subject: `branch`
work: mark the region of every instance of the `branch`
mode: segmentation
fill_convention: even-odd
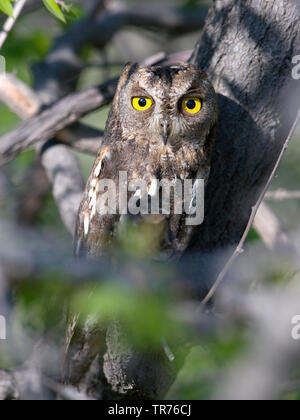
[[[56,134],[55,139],[71,147],[80,152],[96,155],[100,147],[103,140],[104,132],[80,123],[76,123],[71,126],[65,128]]]
[[[104,11],[106,7],[106,1],[101,0],[90,2],[87,6],[88,12],[88,16],[80,21],[60,37],[54,45],[51,51],[46,57],[45,61],[35,66],[34,77],[34,85],[37,96],[44,106],[56,101],[63,96],[71,93],[75,89],[82,66],[79,55],[83,47],[91,42],[91,32],[87,29],[94,25],[96,20]],[[73,235],[75,228],[76,215],[84,188],[84,183],[78,163],[71,150],[67,147],[50,140],[40,148],[41,152],[41,161],[45,168],[49,178],[53,183],[53,193],[63,220],[66,226]],[[61,158],[56,161],[56,154]],[[77,32],[72,29],[77,27]],[[44,142],[49,138],[43,138]],[[61,159],[66,162],[66,166]]]
[[[117,78],[96,88],[89,89],[85,91],[70,95],[44,111],[40,114],[23,123],[21,126],[9,134],[2,137],[0,148],[0,164],[7,162],[19,154],[19,153],[41,141],[44,141],[55,136],[56,133],[60,131],[65,127],[70,125],[91,111],[107,104],[112,100],[115,90]]]
[[[35,92],[24,83],[12,74],[6,74],[4,75],[0,75],[0,100],[6,104],[14,113],[24,119],[28,119],[37,113],[41,106],[41,104]],[[77,123],[57,133],[56,140],[65,144],[81,152],[92,154],[96,154],[103,138],[103,131],[98,130],[80,123]],[[26,147],[20,149],[20,152],[26,149]]]
[[[60,131],[64,128],[71,125],[87,114],[110,103],[114,95],[118,78],[106,82],[97,87],[88,89],[78,93],[72,94],[62,99],[29,120],[10,133],[5,135],[0,138],[0,165],[4,164],[19,154],[19,153],[41,141],[44,141],[55,136]],[[147,66],[162,62],[164,57],[170,63],[174,58],[177,62],[178,57],[186,57],[190,52],[185,52],[182,54],[177,54],[166,57],[163,53],[156,54],[143,61],[140,66]]]
[[[61,145],[49,148],[55,142],[48,142],[44,148],[40,158],[49,179],[53,185],[53,194],[58,206],[63,222],[73,236],[77,212],[84,188],[84,184],[76,158],[65,146]],[[0,80],[0,87],[2,82],[3,90],[2,99],[16,112],[24,118],[28,118],[36,113],[40,106],[40,102],[35,93],[22,82],[11,75],[4,75]],[[48,187],[43,185],[38,194],[36,190],[34,196],[29,199],[41,201],[40,192],[42,196]],[[95,134],[92,129],[88,130],[85,126],[80,132],[84,131],[86,136],[92,135],[91,133]],[[69,141],[72,134],[68,134]],[[86,142],[84,139],[83,144],[82,148]],[[59,135],[63,136],[62,131]],[[46,136],[43,140],[47,140]]]
[[[55,137],[55,134],[67,126],[71,125],[90,112],[110,103],[113,97],[118,79],[114,79],[94,88],[70,95],[56,103],[52,106],[24,123],[18,128],[0,139],[0,165],[7,162],[19,154],[19,153],[41,141],[45,141],[50,138]]]
[[[65,162],[69,162],[69,166],[62,171],[60,167],[60,163],[55,163],[54,154],[49,151],[42,157],[42,162],[46,169],[48,177],[53,183],[54,195],[58,202],[60,211],[64,222],[73,235],[76,215],[76,210],[80,201],[83,188],[83,183],[78,165],[74,156],[67,151],[64,147],[59,147],[60,156],[64,156]],[[34,92],[22,82],[12,75],[0,75],[0,99],[6,103],[16,114],[23,118],[28,118],[36,114],[40,107],[40,102]],[[37,164],[32,170],[30,174],[31,179],[30,184],[30,190],[20,198],[20,203],[19,220],[26,223],[32,221],[40,207],[45,194],[47,193],[49,186],[41,167]],[[57,140],[66,144],[80,151],[96,154],[104,133],[84,125],[77,124],[61,131],[57,135]],[[63,185],[70,194],[65,195],[61,189]],[[32,188],[32,181],[36,184],[36,188]],[[70,204],[66,204],[66,200],[70,200]]]
[[[23,119],[29,118],[36,114],[40,108],[41,104],[34,91],[30,88],[23,82],[11,74],[3,73],[5,74],[0,74],[0,101],[4,102],[12,111]]]
[[[275,191],[271,191],[266,194],[265,200],[279,201],[295,199],[300,199],[300,191],[290,191],[282,189],[279,189]]]
[[[41,154],[41,161],[45,169],[49,179],[53,186],[53,194],[59,210],[62,219],[69,232],[73,235],[75,232],[76,219],[79,206],[85,186],[76,157],[70,152],[66,146],[58,144],[50,140],[42,147]],[[52,147],[54,143],[55,147]]]

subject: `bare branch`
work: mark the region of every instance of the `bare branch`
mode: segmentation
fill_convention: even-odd
[[[22,118],[25,119],[29,118],[36,114],[40,108],[41,104],[34,91],[12,74],[3,73],[5,74],[0,74],[0,101],[4,102],[11,110]]]
[[[265,197],[265,200],[279,201],[295,199],[300,199],[300,191],[290,191],[282,189],[277,189],[279,190],[268,192]]]
[[[74,234],[77,214],[80,202],[85,185],[81,173],[76,157],[70,152],[66,146],[57,144],[53,141],[50,140],[43,146],[41,156],[41,161],[53,186],[53,194],[59,209],[62,220],[72,235]],[[52,147],[54,142],[55,147]]]
[[[75,156],[70,152],[66,146],[58,145],[55,147],[50,147],[54,142],[47,142],[42,150],[41,157],[41,161],[46,171],[47,175],[53,186],[53,193],[63,220],[68,230],[73,236],[77,211],[81,198],[84,185],[80,170]],[[40,106],[40,102],[35,93],[22,82],[12,75],[4,75],[0,79],[5,89],[2,97],[9,106],[23,118],[28,118],[36,113]],[[32,210],[32,198],[40,200],[42,195],[47,190],[47,185],[43,185],[35,193],[35,197],[30,197],[29,201],[30,210]],[[95,135],[95,131],[84,126],[81,130],[79,125],[77,128],[78,132],[84,132],[86,138]],[[69,142],[71,138],[72,128],[65,134]],[[87,139],[83,139],[83,143],[79,143],[79,147],[83,148],[87,144]],[[60,132],[62,138],[64,134]],[[43,138],[45,141],[48,137]],[[27,199],[23,196],[23,200]]]
[[[18,128],[9,134],[2,137],[0,145],[0,164],[3,164],[14,157],[23,150],[41,141],[45,141],[50,138],[54,137],[56,133],[65,127],[71,125],[89,112],[107,104],[111,101],[115,91],[117,80],[114,79],[96,88],[92,88],[81,92],[70,95],[55,104],[38,115],[25,122]]]
[[[46,141],[47,139],[55,137],[56,133],[76,122],[80,118],[93,111],[110,103],[114,95],[118,80],[117,78],[108,81],[97,87],[88,89],[78,93],[72,94],[64,98],[24,123],[19,127],[10,133],[3,136],[0,140],[0,165],[7,162],[26,149],[41,141]],[[189,55],[189,52],[185,52],[166,57],[164,53],[158,53],[142,62],[141,67],[163,62],[165,57],[170,62],[173,60],[177,61],[179,57],[185,57]]]
[[[75,158],[64,146],[59,146],[60,156],[70,164],[65,167],[63,173],[60,167],[61,161],[55,163],[53,153],[47,152],[42,158],[42,162],[46,169],[49,179],[53,182],[54,195],[57,200],[62,215],[68,229],[73,234],[74,230],[76,213],[81,197],[81,193],[83,189],[83,183],[79,168]],[[40,107],[40,102],[35,93],[21,81],[12,75],[2,75],[0,78],[0,98],[15,112],[23,118],[29,118],[37,112]],[[27,223],[32,220],[32,218],[40,207],[42,201],[49,188],[49,185],[40,166],[34,167],[30,175],[33,179],[30,182],[30,194],[24,194],[21,198],[21,210],[19,213],[19,219]],[[58,141],[64,141],[70,146],[72,141],[76,142],[75,148],[81,151],[87,151],[95,154],[103,133],[88,127],[77,124],[76,127],[71,127],[67,130],[59,132]],[[65,204],[68,196],[70,200],[70,207],[74,206],[68,213],[69,206]],[[65,195],[61,189],[63,186],[67,189],[70,195]],[[78,136],[83,135],[82,139]],[[69,178],[65,177],[68,173]],[[32,188],[33,184],[37,187]]]
[[[72,147],[76,150],[84,153],[88,153],[93,155],[97,154],[103,140],[104,132],[85,125],[80,123],[76,123],[71,126],[65,128],[56,134],[55,138],[56,140]]]
[[[41,104],[35,92],[15,76],[11,74],[2,74],[0,77],[0,100],[6,104],[12,111],[23,119],[28,119],[37,113],[41,106]],[[56,138],[58,141],[64,143],[73,148],[79,151],[92,154],[96,154],[103,137],[103,132],[80,123],[77,123],[57,133]],[[20,152],[26,149],[25,147],[19,150]]]

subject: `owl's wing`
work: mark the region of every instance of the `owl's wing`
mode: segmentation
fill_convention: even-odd
[[[116,172],[112,160],[113,152],[110,146],[103,146],[99,152],[88,180],[82,201],[79,208],[76,226],[74,249],[76,257],[86,256],[88,254],[93,254],[96,256],[100,256],[105,243],[110,233],[115,215],[105,215],[101,216],[98,205],[100,197],[103,192],[99,188],[100,181],[104,179],[114,179]]]

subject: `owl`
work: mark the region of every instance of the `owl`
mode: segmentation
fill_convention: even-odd
[[[150,238],[155,244],[150,243],[146,246],[154,250],[151,257],[165,260],[178,259],[185,251],[195,230],[196,225],[186,223],[187,215],[186,211],[174,211],[184,199],[183,195],[170,194],[169,211],[164,211],[164,201],[160,195],[163,185],[161,181],[172,183],[190,181],[195,183],[201,179],[205,185],[209,176],[217,123],[217,98],[213,87],[204,72],[192,65],[182,64],[176,66],[139,68],[137,64],[127,64],[120,78],[106,127],[104,139],[91,172],[79,210],[75,238],[75,252],[77,256],[86,256],[95,258],[109,254],[129,222],[133,221],[135,228],[143,233],[145,224],[151,232]],[[79,324],[76,316],[69,324],[64,372],[64,381],[81,388],[87,373],[101,352],[102,361],[107,341],[105,329],[92,318],[86,320],[83,326]],[[145,211],[138,215],[130,209],[130,201],[135,202],[138,208],[143,201]],[[113,205],[109,204],[108,187],[112,187],[110,193],[117,202]],[[136,181],[137,188],[132,190],[127,187],[131,181]],[[150,212],[155,196],[157,205],[156,212]],[[193,186],[190,198],[191,204],[195,199]],[[114,390],[119,388],[114,379]],[[124,365],[131,362],[127,356]],[[104,383],[111,383],[107,376]]]
[[[195,230],[195,225],[191,226],[186,223],[187,212],[175,212],[174,196],[170,197],[169,212],[164,212],[159,198],[160,206],[156,214],[151,214],[150,203],[154,196],[159,197],[162,181],[181,182],[188,179],[195,181],[200,179],[207,183],[209,175],[217,122],[217,98],[213,87],[206,74],[195,66],[186,64],[163,67],[140,68],[137,64],[128,64],[124,69],[119,81],[116,93],[107,123],[104,139],[92,170],[79,211],[76,232],[76,255],[89,255],[95,257],[105,254],[112,246],[123,224],[133,216],[128,209],[129,200],[147,198],[149,215],[142,217],[142,222],[152,225],[157,252],[166,258],[179,258],[186,249]],[[116,188],[114,193],[117,204],[112,211],[108,212],[102,180],[110,180]],[[142,182],[144,187],[128,193],[127,198],[121,197],[120,188],[133,181]],[[126,174],[126,179],[120,180],[120,174]]]

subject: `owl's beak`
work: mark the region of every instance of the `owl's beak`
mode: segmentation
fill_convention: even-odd
[[[165,119],[161,122],[162,130],[162,136],[163,144],[166,145],[168,141],[168,138],[170,134],[170,125],[169,121]]]

